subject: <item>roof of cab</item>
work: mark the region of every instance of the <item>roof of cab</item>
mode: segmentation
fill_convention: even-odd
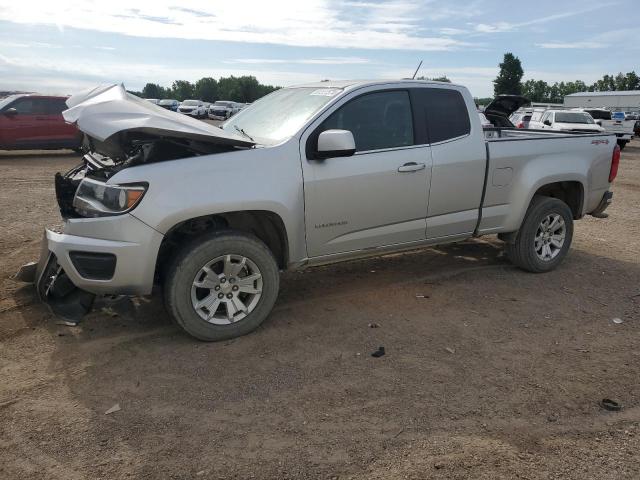
[[[329,88],[350,89],[368,86],[396,84],[427,84],[453,86],[460,87],[461,85],[452,83],[426,80],[404,79],[388,79],[384,80],[350,80],[324,81],[295,85],[289,88]]]

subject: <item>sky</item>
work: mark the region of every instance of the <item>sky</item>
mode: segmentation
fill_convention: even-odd
[[[205,76],[254,75],[263,83],[284,86],[327,79],[393,79],[410,77],[422,59],[421,76],[434,77],[443,75],[469,88],[475,97],[492,96],[493,82],[505,52],[512,52],[521,59],[526,77],[550,82],[580,80],[590,83],[609,73],[640,71],[640,44],[637,40],[640,17],[639,0],[541,0],[532,1],[468,0],[445,1],[441,0],[300,0],[294,1],[264,0],[156,0],[145,2],[130,0],[60,0],[54,1],[0,0],[0,90],[21,90],[62,95],[103,83],[124,83],[127,89],[140,90],[148,81],[169,87],[174,79],[194,81]]]

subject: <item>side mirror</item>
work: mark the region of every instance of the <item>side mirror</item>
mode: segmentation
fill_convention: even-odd
[[[4,111],[3,114],[8,116],[12,116],[18,114],[18,113],[17,109],[12,107]]]
[[[318,138],[317,150],[315,153],[315,159],[323,159],[337,157],[344,157],[351,156],[356,152],[355,141],[352,132],[347,130],[342,130],[334,129],[321,132]]]
[[[546,120],[542,123],[544,123],[544,125],[551,126],[551,122],[550,120]]]

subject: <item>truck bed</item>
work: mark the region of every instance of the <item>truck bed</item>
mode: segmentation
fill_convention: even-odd
[[[505,128],[492,127],[490,128],[484,128],[485,138],[489,141],[511,140],[530,139],[538,139],[561,138],[565,137],[570,138],[574,138],[577,136],[609,136],[612,134],[606,132],[598,133],[563,132],[550,130],[528,129]]]
[[[485,128],[487,159],[486,185],[482,203],[480,220],[477,233],[482,234],[516,231],[519,227],[522,214],[539,186],[559,182],[580,180],[578,187],[586,194],[578,216],[594,211],[609,187],[608,179],[613,147],[617,141],[615,135],[600,133],[570,133],[541,130]]]

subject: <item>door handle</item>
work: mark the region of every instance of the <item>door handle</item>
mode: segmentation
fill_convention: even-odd
[[[398,172],[412,172],[421,170],[426,168],[426,166],[424,163],[408,162],[398,168]]]

